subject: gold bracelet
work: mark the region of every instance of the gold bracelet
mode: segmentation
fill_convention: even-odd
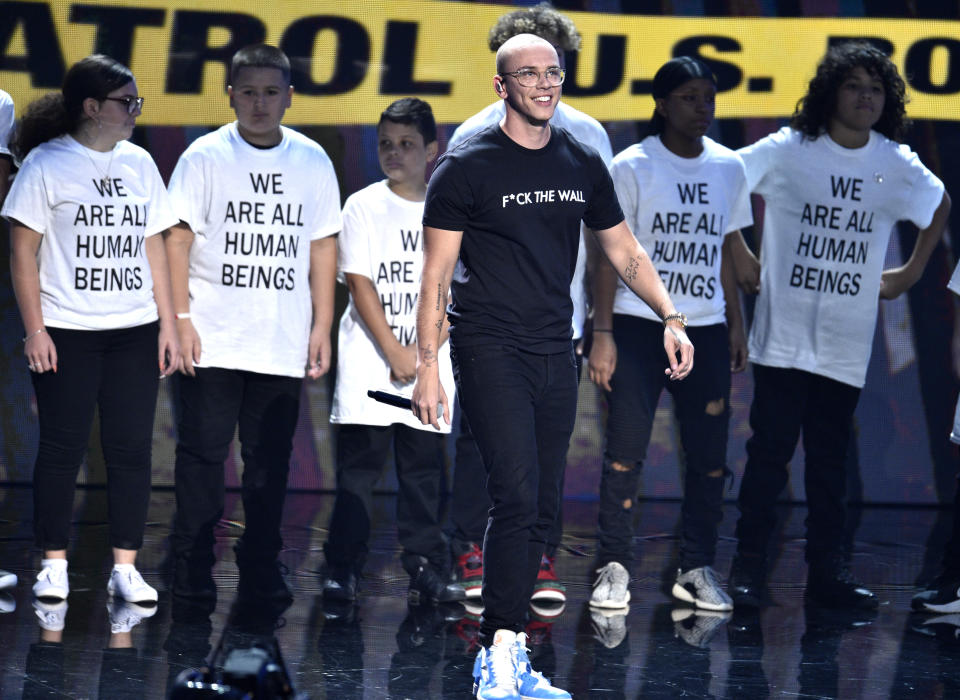
[[[674,320],[678,321],[680,323],[681,329],[685,330],[688,324],[686,315],[680,312],[674,312],[669,314],[663,318],[663,322],[665,327],[669,321]]]

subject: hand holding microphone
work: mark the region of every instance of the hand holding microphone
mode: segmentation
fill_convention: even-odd
[[[411,410],[412,406],[411,399],[400,395],[382,391],[368,390],[367,395],[377,401],[389,405],[402,409]],[[443,405],[438,403],[438,417],[442,417],[443,413]]]

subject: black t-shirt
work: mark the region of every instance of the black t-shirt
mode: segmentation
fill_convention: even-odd
[[[576,265],[581,219],[590,228],[602,230],[612,227],[624,220],[608,170],[597,152],[572,138],[566,131],[551,126],[551,139],[544,148],[533,150],[518,145],[496,125],[485,129],[442,157],[427,187],[423,225],[463,233],[458,265],[452,283],[452,303],[448,310],[453,341],[462,346],[505,342],[531,352],[545,354],[565,351],[570,344],[572,308],[569,288]]]

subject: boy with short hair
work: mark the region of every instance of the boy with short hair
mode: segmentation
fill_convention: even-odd
[[[289,60],[277,47],[254,44],[238,51],[232,59],[228,95],[238,120],[196,140],[181,156],[168,187],[181,224],[172,228],[166,240],[184,365],[180,386],[175,478],[177,508],[172,539],[175,559],[174,594],[197,598],[214,598],[217,592],[211,575],[215,526],[224,512],[224,461],[238,425],[243,463],[242,495],[247,527],[236,546],[241,593],[280,600],[291,597],[276,557],[282,547],[280,525],[303,376],[316,380],[329,367],[336,259],[336,235],[341,228],[339,190],[332,163],[323,149],[309,138],[280,125],[292,96]]]
[[[422,424],[409,412],[369,400],[367,390],[380,389],[410,397],[416,372],[416,311],[422,266],[423,240],[421,235],[426,167],[437,156],[436,124],[429,104],[413,97],[395,101],[382,113],[377,129],[379,164],[386,178],[350,195],[345,204],[339,250],[339,276],[350,292],[350,302],[340,321],[337,383],[330,420],[339,426],[337,445],[337,495],[324,548],[327,568],[323,591],[326,600],[354,601],[370,532],[372,494],[392,446],[399,484],[397,518],[403,566],[410,576],[409,603],[448,602],[465,598],[461,587],[447,580],[447,548],[440,529],[439,500],[444,461],[443,436],[451,430],[446,424],[440,432]],[[442,380],[448,393],[454,391],[448,344],[439,351]]]
[[[904,83],[891,60],[874,46],[849,42],[828,50],[788,126],[739,152],[745,164],[749,189],[763,197],[766,204],[761,258],[761,284],[749,341],[749,356],[754,365],[755,392],[750,417],[753,434],[747,443],[747,461],[739,496],[738,548],[729,583],[735,606],[758,606],[761,602],[770,535],[774,530],[776,500],[788,480],[788,465],[802,431],[805,456],[805,479],[808,508],[806,558],[809,565],[806,593],[809,602],[828,607],[871,609],[879,605],[876,596],[850,576],[843,540],[846,512],[846,463],[852,419],[865,380],[880,299],[894,299],[917,281],[947,222],[951,202],[942,183],[901,140],[907,126]],[[894,223],[908,219],[922,229],[908,263],[898,268],[883,270],[888,239]]]

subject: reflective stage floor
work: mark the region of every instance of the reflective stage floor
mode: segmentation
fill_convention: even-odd
[[[105,587],[110,565],[102,490],[78,491],[74,546],[70,553],[70,594],[67,607],[35,609],[30,586],[39,560],[32,546],[29,488],[0,489],[0,567],[17,573],[20,583],[0,596],[0,698],[165,698],[183,670],[200,667],[218,650],[249,649],[254,642],[275,639],[297,691],[313,698],[469,698],[477,618],[474,610],[426,608],[407,610],[407,579],[399,564],[392,517],[394,498],[378,497],[372,551],[356,609],[325,609],[319,593],[322,546],[333,497],[292,493],[287,500],[283,558],[296,599],[286,610],[234,605],[237,577],[231,546],[243,527],[237,520],[224,520],[218,536],[217,604],[206,609],[177,603],[167,592],[167,536],[172,513],[172,491],[154,491],[146,542],[138,563],[147,580],[161,591],[159,604],[152,611],[110,607]],[[531,610],[528,630],[535,667],[578,698],[960,698],[960,616],[926,616],[908,612],[916,581],[935,574],[947,511],[873,508],[855,512],[853,572],[882,598],[879,611],[866,617],[804,608],[803,508],[785,508],[780,551],[770,576],[772,603],[757,614],[704,615],[673,603],[668,594],[676,559],[678,502],[641,503],[636,542],[639,561],[631,586],[631,606],[627,617],[593,614],[587,605],[592,579],[596,504],[567,502],[564,547],[557,556],[557,570],[569,593],[565,608]],[[732,555],[735,508],[727,506],[716,569],[726,577]],[[229,495],[228,517],[239,518],[236,494]]]

